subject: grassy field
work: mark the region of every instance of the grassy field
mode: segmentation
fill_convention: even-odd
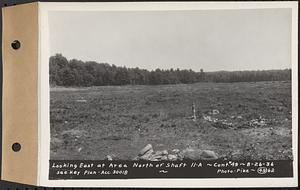
[[[206,83],[151,86],[111,86],[80,88],[67,88],[57,87],[51,88],[50,96],[51,144],[51,159],[89,159],[102,160],[107,155],[114,155],[119,159],[126,160],[133,159],[145,145],[152,144],[155,150],[165,150],[192,148],[215,151],[221,157],[232,159],[292,159],[291,86],[291,82],[258,82],[256,83]],[[193,103],[195,104],[197,117],[195,121],[191,120]]]

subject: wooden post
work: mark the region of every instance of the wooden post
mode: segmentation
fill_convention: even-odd
[[[192,107],[193,115],[192,119],[193,117],[193,121],[196,121],[196,112],[195,103],[193,101]]]

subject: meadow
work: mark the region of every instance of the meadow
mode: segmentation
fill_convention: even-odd
[[[108,155],[113,155],[116,159],[127,160],[132,160],[142,148],[151,143],[155,150],[165,150],[193,148],[204,150],[211,150],[218,154],[220,158],[233,159],[246,159],[261,160],[266,159],[283,160],[292,159],[292,124],[291,81],[286,81],[268,82],[211,83],[178,84],[174,85],[136,85],[114,86],[80,87],[51,87],[50,92],[51,159],[62,160],[102,160]],[[196,114],[196,119],[192,119],[193,113],[192,108],[194,103]]]

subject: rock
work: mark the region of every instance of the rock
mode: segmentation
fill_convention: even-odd
[[[182,152],[179,152],[177,155],[177,159],[182,161],[184,158],[184,156]]]
[[[83,99],[82,99],[80,100],[76,100],[76,102],[79,102],[84,103],[88,101]]]
[[[157,151],[153,153],[153,156],[163,156],[162,152],[161,151]]]
[[[170,154],[167,156],[168,160],[172,161],[176,161],[177,160],[177,156],[175,155]]]
[[[224,121],[218,121],[212,124],[212,126],[217,127],[215,128],[219,128],[228,129],[226,128],[231,127],[234,125],[231,123],[226,122],[226,120]]]
[[[212,122],[212,120],[211,116],[203,116],[203,119],[207,121]]]
[[[193,160],[211,160],[218,159],[218,157],[215,152],[209,150],[205,150],[203,151],[198,149],[194,149],[188,148],[183,151],[183,155],[184,159]]]
[[[119,160],[119,159],[115,154],[111,154],[109,155],[105,155],[107,156],[103,159],[106,160],[111,160],[109,161],[114,160]]]
[[[212,110],[211,114],[214,115],[216,115],[220,113],[219,110],[215,109],[213,110]]]
[[[139,156],[141,156],[148,152],[148,151],[152,150],[153,153],[153,148],[151,144],[147,144],[139,153]]]
[[[153,157],[148,160],[150,161],[159,161],[161,159],[155,158],[153,158]]]
[[[144,155],[140,156],[140,159],[145,160],[151,160],[153,156],[153,151],[154,153],[153,149],[149,149]]]
[[[157,151],[151,156],[154,158],[158,158],[159,159],[163,156],[168,154],[168,151],[166,150],[162,150],[164,151]]]
[[[111,160],[113,160],[112,156],[108,155],[107,155],[105,160],[113,161]]]
[[[218,159],[218,158],[217,154],[213,151],[209,150],[203,150],[200,156],[202,158],[200,159],[207,160],[213,160]]]
[[[200,156],[201,152],[198,151],[200,150],[195,150],[191,148],[186,148],[188,149],[183,150],[183,153],[182,151],[184,159],[193,160],[200,160]]]
[[[177,154],[181,151],[178,149],[174,149],[171,151],[175,154]]]
[[[164,156],[162,155],[154,155],[153,154],[152,159],[160,159]]]
[[[156,151],[154,155],[165,155],[169,152],[165,152],[165,150],[163,151]]]

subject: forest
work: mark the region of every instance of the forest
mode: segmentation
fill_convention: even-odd
[[[94,86],[121,85],[151,85],[174,84],[189,84],[199,82],[222,82],[226,83],[237,82],[247,82],[270,81],[284,81],[291,80],[291,69],[277,70],[234,71],[227,71],[205,72],[200,67],[198,72],[190,69],[172,69],[174,68],[166,69],[158,69],[150,71],[145,69],[138,68],[128,68],[106,63],[98,63],[94,61],[88,61],[86,62],[75,59],[69,60],[61,54],[57,54],[50,57],[49,64],[49,81],[51,86],[85,86],[83,87]]]

